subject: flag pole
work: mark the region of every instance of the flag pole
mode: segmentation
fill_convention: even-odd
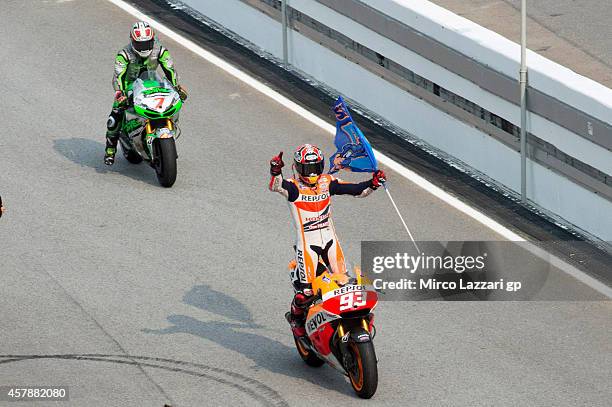
[[[338,150],[330,159],[330,172],[336,167],[333,163],[335,154],[340,154],[341,146],[337,145],[338,135],[342,132],[349,137],[355,137],[358,139],[357,144],[362,144],[364,148],[365,157],[368,157],[371,167],[375,173],[379,169],[373,152],[369,143],[359,128],[355,124],[342,96],[338,96],[338,98],[332,109],[336,115],[336,132],[335,143]],[[421,252],[411,232],[403,218],[385,183],[383,183],[384,188],[404,227],[419,255]],[[349,124],[352,126],[354,132],[348,133]],[[369,171],[362,168],[358,171]],[[351,168],[349,163],[348,168]]]
[[[420,254],[421,252],[409,228],[403,218],[398,208],[387,187],[386,183],[383,184],[386,193],[389,198],[399,217],[405,229],[409,236],[417,251],[417,254]]]

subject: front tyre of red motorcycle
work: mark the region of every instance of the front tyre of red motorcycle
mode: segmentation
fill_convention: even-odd
[[[350,341],[347,347],[347,352],[351,353],[353,364],[348,370],[350,381],[354,390],[360,398],[369,399],[374,395],[377,389],[378,381],[377,362],[373,342],[358,342]]]
[[[325,362],[317,356],[296,338],[294,337],[295,346],[300,356],[304,362],[308,365],[312,367],[321,367]]]

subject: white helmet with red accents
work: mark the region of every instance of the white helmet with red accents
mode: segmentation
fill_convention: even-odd
[[[148,23],[143,21],[139,21],[134,24],[131,31],[131,44],[132,50],[142,58],[147,58],[151,53],[153,49],[154,45],[155,37],[155,33],[152,27]]]
[[[307,184],[312,185],[316,184],[324,169],[324,157],[322,151],[316,146],[309,144],[305,144],[299,147],[298,147],[294,154],[294,167],[301,180]]]

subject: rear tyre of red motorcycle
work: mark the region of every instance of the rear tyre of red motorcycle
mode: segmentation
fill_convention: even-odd
[[[306,348],[298,339],[294,337],[295,346],[300,356],[304,362],[308,365],[312,367],[321,367],[325,362],[317,356],[311,351]]]
[[[351,384],[354,390],[360,398],[369,399],[374,395],[377,389],[378,381],[377,362],[373,344],[372,342],[350,342],[348,345],[348,351],[352,353],[354,363],[354,367],[348,372]]]

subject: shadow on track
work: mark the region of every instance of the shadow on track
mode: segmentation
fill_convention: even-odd
[[[117,151],[116,161],[113,166],[106,166],[103,162],[104,149],[105,147],[104,143],[84,138],[68,138],[54,140],[54,149],[59,153],[73,162],[81,166],[91,168],[102,174],[107,173],[117,173],[131,178],[135,180],[148,183],[152,185],[159,186],[154,171],[145,162],[139,165],[131,164],[125,160],[121,152]]]
[[[352,396],[353,394],[341,374],[326,366],[318,369],[310,368],[303,363],[293,346],[288,346],[276,340],[257,333],[244,331],[263,328],[255,323],[252,314],[244,305],[234,298],[223,293],[216,291],[205,285],[200,285],[192,288],[183,298],[184,303],[232,320],[237,322],[209,321],[204,321],[185,315],[170,315],[167,319],[171,326],[159,330],[143,329],[145,333],[161,335],[183,333],[194,335],[211,341],[229,350],[240,353],[254,362],[257,368],[262,368],[274,373],[307,381],[318,387],[343,393]],[[287,325],[287,336],[291,334]],[[279,318],[283,316],[279,313]]]
[[[224,293],[215,290],[206,285],[194,286],[183,298],[184,303],[229,319],[243,323],[240,327],[257,328],[261,328],[261,326],[255,323],[251,312],[240,302],[234,298]]]

